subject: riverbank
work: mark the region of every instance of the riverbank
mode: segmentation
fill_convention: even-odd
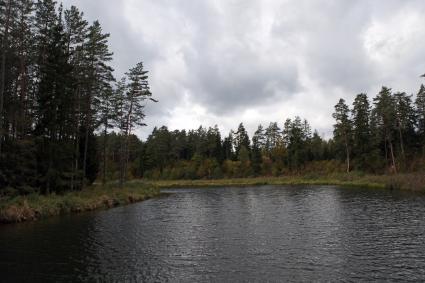
[[[420,173],[389,175],[364,175],[353,173],[348,174],[338,174],[327,176],[296,176],[274,177],[241,178],[233,179],[199,180],[162,180],[152,181],[152,183],[160,188],[208,187],[227,186],[244,186],[267,185],[333,185],[345,187],[360,187],[374,189],[391,189],[398,190],[425,191],[425,175]]]
[[[108,185],[104,187],[99,185],[90,187],[82,191],[76,192],[69,192],[62,195],[51,194],[45,195],[34,194],[26,196],[19,196],[7,199],[0,200],[0,223],[15,223],[40,219],[51,216],[109,208],[141,201],[160,195],[160,189],[152,184],[130,183],[123,188],[119,188],[112,185]]]
[[[171,188],[192,188],[196,187],[203,188],[207,187],[232,186],[286,185],[334,185],[344,187],[359,187],[373,189],[387,189],[398,190],[425,191],[425,174],[418,173],[390,175],[364,175],[356,173],[338,174],[327,176],[317,176],[313,175],[303,176],[268,177],[228,179],[204,180],[170,180],[140,181],[136,180],[128,183],[122,190],[115,185],[103,187],[99,185],[91,187],[79,192],[69,192],[63,195],[41,195],[35,194],[0,200],[0,223],[14,223],[35,220],[50,216],[103,209],[141,201],[160,195],[160,189]]]

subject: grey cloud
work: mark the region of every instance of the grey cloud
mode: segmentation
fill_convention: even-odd
[[[391,29],[398,29],[409,23],[413,14],[424,15],[425,3],[420,0],[405,1],[401,0],[371,1],[329,0],[255,1],[251,0],[193,1],[184,0],[174,1],[159,0],[155,1],[127,0],[120,1],[84,0],[65,0],[65,5],[75,4],[82,9],[91,20],[99,19],[107,32],[111,32],[111,45],[114,52],[117,75],[121,75],[141,58],[149,71],[153,94],[161,101],[148,107],[148,125],[168,124],[177,119],[174,109],[182,106],[183,102],[204,107],[210,116],[239,122],[240,117],[236,114],[245,109],[278,109],[275,104],[279,102],[283,109],[296,109],[303,115],[303,102],[296,98],[312,95],[325,101],[313,110],[322,117],[331,117],[332,107],[341,95],[350,101],[358,92],[368,92],[372,95],[384,84],[413,93],[421,82],[418,76],[425,71],[425,64],[422,59],[425,46],[425,33],[417,30],[417,34],[393,34]],[[377,22],[380,28],[370,36],[372,55],[365,45],[365,35]],[[312,121],[313,126],[328,133],[333,126],[327,122]],[[263,113],[276,121],[277,113]],[[401,41],[395,46],[393,40]],[[386,50],[393,45],[393,50]],[[419,19],[419,24],[425,23]]]
[[[226,63],[215,65],[207,60],[194,63],[190,65],[196,77],[192,83],[194,94],[194,100],[208,106],[216,113],[222,114],[242,107],[253,106],[263,103],[268,103],[279,94],[284,93],[288,95],[295,93],[299,87],[297,70],[293,67],[288,69],[271,65],[267,66],[257,61],[255,56],[244,58],[242,56]]]

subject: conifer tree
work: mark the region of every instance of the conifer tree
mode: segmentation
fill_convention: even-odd
[[[109,34],[103,34],[99,21],[95,21],[88,29],[88,36],[84,54],[85,60],[84,64],[85,80],[82,101],[84,116],[84,126],[83,165],[84,176],[87,176],[87,164],[89,140],[90,133],[94,131],[96,127],[93,120],[95,116],[94,110],[97,109],[98,104],[101,99],[99,97],[103,91],[107,90],[107,85],[111,83],[114,79],[112,73],[113,69],[108,64],[112,59],[113,53],[109,51],[108,42]]]
[[[396,121],[396,126],[398,133],[398,141],[402,159],[404,163],[406,160],[406,153],[405,146],[407,145],[412,148],[415,134],[415,112],[412,103],[411,96],[409,96],[404,92],[398,92],[394,94],[395,111]]]
[[[234,143],[235,153],[239,160],[240,151],[241,151],[243,147],[246,154],[247,151],[249,154],[250,146],[250,141],[246,130],[243,124],[244,123],[240,123],[236,132],[233,138],[234,138]]]
[[[353,103],[352,113],[353,129],[353,151],[356,163],[357,169],[368,168],[368,156],[370,153],[370,148],[372,137],[370,126],[370,106],[367,95],[363,93],[357,95]]]
[[[253,171],[255,175],[259,175],[261,173],[262,155],[262,150],[264,147],[265,142],[264,131],[262,125],[259,125],[253,136],[252,141],[252,163]]]
[[[269,125],[265,130],[265,150],[269,157],[270,157],[271,154],[274,148],[278,145],[279,141],[281,138],[281,131],[276,122],[273,122],[269,124]]]
[[[417,97],[415,101],[415,108],[416,112],[417,122],[418,133],[420,141],[419,140],[420,147],[422,151],[422,156],[425,156],[425,87],[422,83],[418,92]]]
[[[0,22],[3,27],[1,30],[1,39],[0,78],[0,157],[1,159],[2,147],[3,141],[5,133],[5,126],[4,107],[6,80],[6,68],[7,54],[9,51],[9,35],[12,23],[13,16],[12,13],[13,9],[12,5],[13,1],[11,0],[0,1],[0,7],[1,11],[0,18]]]
[[[383,86],[380,92],[374,99],[374,106],[373,114],[378,126],[378,130],[379,130],[382,136],[382,140],[384,147],[385,157],[387,161],[390,154],[391,166],[392,170],[397,172],[397,168],[395,158],[394,145],[394,132],[396,124],[396,119],[395,104],[394,99],[391,93],[391,89]]]
[[[70,9],[64,11],[64,20],[65,34],[67,45],[68,61],[73,67],[71,72],[72,82],[71,90],[72,92],[72,102],[70,106],[72,110],[72,133],[74,151],[72,164],[73,170],[71,181],[71,189],[75,189],[77,187],[77,180],[81,180],[83,175],[80,169],[80,141],[82,138],[80,134],[83,123],[83,117],[82,112],[83,106],[82,95],[84,91],[83,84],[86,78],[87,72],[85,57],[85,46],[88,35],[88,22],[83,19],[83,13],[79,11],[77,7],[71,5]]]
[[[156,102],[156,100],[152,98],[148,82],[148,71],[144,70],[143,63],[139,62],[135,67],[130,69],[126,75],[128,79],[124,100],[122,105],[124,122],[123,120],[122,128],[125,139],[123,147],[124,158],[122,166],[124,173],[121,180],[121,184],[125,183],[128,165],[128,158],[129,138],[135,126],[145,126],[144,120],[145,114],[144,108],[147,101],[151,101]]]
[[[223,153],[224,159],[229,160],[230,160],[234,159],[233,140],[233,131],[230,131],[229,135],[226,137],[224,139],[222,149],[223,147]]]
[[[335,112],[333,113],[333,117],[336,121],[336,124],[334,126],[334,138],[336,142],[344,145],[345,149],[345,154],[346,158],[347,170],[346,168],[347,173],[350,172],[350,157],[352,134],[352,123],[349,116],[350,114],[350,110],[344,99],[340,99],[338,103],[335,106]]]

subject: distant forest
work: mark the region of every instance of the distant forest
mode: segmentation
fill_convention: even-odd
[[[35,192],[46,193],[79,190],[95,182],[117,181],[121,184],[131,178],[164,179],[196,179],[277,176],[292,174],[328,174],[355,171],[380,174],[424,170],[425,122],[425,86],[421,86],[415,97],[402,92],[394,92],[385,86],[371,101],[366,94],[358,94],[350,107],[342,98],[336,105],[333,116],[335,120],[333,139],[326,140],[310,128],[309,122],[298,117],[258,127],[251,139],[242,123],[234,130],[224,135],[216,127],[169,131],[166,126],[155,128],[145,142],[133,134],[135,128],[144,125],[145,109],[148,102],[154,102],[148,83],[148,73],[141,62],[136,64],[120,79],[114,79],[111,63],[113,55],[108,46],[108,34],[103,32],[99,22],[88,23],[76,6],[66,9],[51,0],[0,0],[0,190],[0,194],[25,194]]]
[[[311,175],[340,173],[354,171],[377,174],[418,171],[424,169],[425,137],[425,87],[421,85],[415,100],[404,92],[393,92],[385,86],[370,102],[365,93],[357,94],[351,107],[341,98],[335,106],[333,116],[335,120],[333,139],[324,140],[317,131],[313,132],[308,122],[298,117],[286,120],[283,125],[273,122],[266,127],[259,125],[251,139],[243,124],[223,137],[217,127],[207,129],[202,127],[196,130],[169,131],[167,127],[155,128],[145,142],[141,142],[134,136],[131,154],[131,175],[138,178],[167,179],[231,178],[259,176],[277,176],[298,174]],[[113,157],[117,155],[118,135],[113,134],[108,136],[108,159],[113,167]],[[117,170],[111,168],[109,178],[114,179],[113,172]],[[99,143],[103,142],[104,136],[99,136]]]

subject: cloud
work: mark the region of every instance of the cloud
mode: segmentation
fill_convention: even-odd
[[[115,54],[115,65],[117,76],[121,75],[141,59],[150,73],[150,82],[152,90],[159,103],[148,105],[147,122],[150,126],[141,130],[140,135],[145,137],[153,126],[167,125],[171,128],[192,128],[201,125],[212,126],[216,123],[224,132],[234,128],[242,121],[252,133],[259,122],[267,125],[270,120],[283,123],[284,119],[298,115],[309,119],[313,127],[328,138],[332,131],[332,110],[340,96],[351,102],[357,93],[367,92],[372,96],[384,85],[409,92],[415,92],[421,82],[418,76],[425,72],[425,63],[422,59],[425,42],[424,17],[425,3],[419,0],[406,1],[400,0],[376,1],[322,0],[318,1],[298,0],[210,0],[200,1],[178,0],[174,1],[164,0],[151,1],[143,0],[103,1],[99,0],[65,0],[65,6],[75,5],[81,8],[90,20],[99,19],[106,31],[111,33],[111,46]]]

